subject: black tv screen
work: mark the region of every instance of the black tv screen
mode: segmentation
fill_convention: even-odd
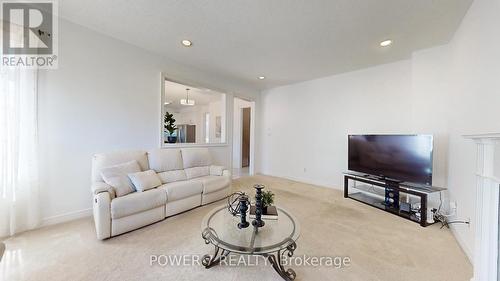
[[[428,185],[432,185],[432,169],[433,139],[433,135],[349,135],[348,146],[348,169],[354,171],[400,181]]]

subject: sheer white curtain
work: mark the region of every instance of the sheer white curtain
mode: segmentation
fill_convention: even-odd
[[[0,72],[0,237],[6,236],[37,227],[40,223],[39,204],[37,129],[37,71],[28,69],[8,69],[2,68]]]

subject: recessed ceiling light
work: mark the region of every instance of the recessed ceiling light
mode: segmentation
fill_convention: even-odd
[[[185,39],[181,41],[182,45],[186,47],[190,47],[192,46],[192,42],[189,40]]]
[[[265,76],[259,76],[258,79],[260,80],[264,80],[265,78]]]
[[[385,40],[381,42],[380,41],[380,46],[382,47],[386,47],[391,45],[392,44],[392,40],[388,39],[389,40]]]
[[[172,103],[168,101],[167,101],[163,103],[165,104],[163,105],[168,105]]]

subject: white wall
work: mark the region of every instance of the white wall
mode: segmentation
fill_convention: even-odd
[[[403,61],[368,69],[329,77],[278,88],[267,91],[262,95],[263,107],[261,142],[262,148],[260,159],[263,173],[286,177],[332,187],[341,188],[342,172],[347,170],[347,134],[414,132],[409,126],[412,120],[411,107],[411,61]]]
[[[500,98],[500,31],[500,0],[475,0],[450,44],[450,82],[448,86],[449,102],[448,106],[449,112],[449,184],[451,200],[456,201],[458,206],[458,216],[463,217],[470,217],[472,221],[471,227],[453,226],[456,237],[465,244],[465,248],[470,257],[473,251],[475,208],[474,202],[475,196],[475,176],[469,171],[475,171],[475,145],[469,140],[464,140],[462,134],[500,132],[500,120],[499,116]]]
[[[347,133],[431,133],[435,135],[434,184],[449,187],[449,199],[457,202],[459,219],[471,218],[471,226],[452,225],[453,232],[470,259],[473,251],[475,214],[474,210],[475,188],[475,146],[461,135],[475,133],[500,132],[498,109],[500,104],[500,33],[498,28],[500,24],[500,2],[496,0],[475,0],[454,37],[449,44],[426,50],[415,52],[410,60],[268,90],[263,93],[263,117],[261,121],[261,148],[260,159],[263,173],[287,177],[337,188],[341,187],[341,173],[347,169]]]
[[[472,258],[474,240],[475,206],[475,168],[476,158],[475,143],[462,137],[466,134],[500,132],[500,124],[498,114],[498,110],[500,103],[500,80],[497,76],[500,72],[500,35],[499,31],[500,21],[500,0],[475,0],[454,37],[448,45],[416,53],[413,58],[414,72],[414,94],[423,96],[424,100],[434,105],[426,113],[428,124],[441,127],[446,127],[448,147],[447,151],[449,200],[457,203],[457,218],[471,219],[470,227],[462,225],[452,225],[452,230],[468,256]]]
[[[90,178],[91,158],[94,153],[128,149],[146,149],[159,147],[160,133],[160,90],[161,72],[166,72],[169,76],[185,82],[193,81],[209,88],[225,90],[229,95],[231,106],[233,93],[258,99],[259,92],[226,78],[201,72],[174,62],[61,19],[59,29],[59,69],[55,70],[41,71],[39,77],[39,123],[42,207],[42,216],[47,224],[89,213],[91,207]],[[224,165],[230,166],[231,160],[231,141],[227,145],[211,148],[215,160]],[[227,114],[233,114],[230,106]],[[229,130],[233,122],[228,121]]]

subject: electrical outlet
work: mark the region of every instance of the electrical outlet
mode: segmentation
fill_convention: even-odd
[[[307,169],[305,168],[303,168],[303,172],[306,173],[307,171]]]

